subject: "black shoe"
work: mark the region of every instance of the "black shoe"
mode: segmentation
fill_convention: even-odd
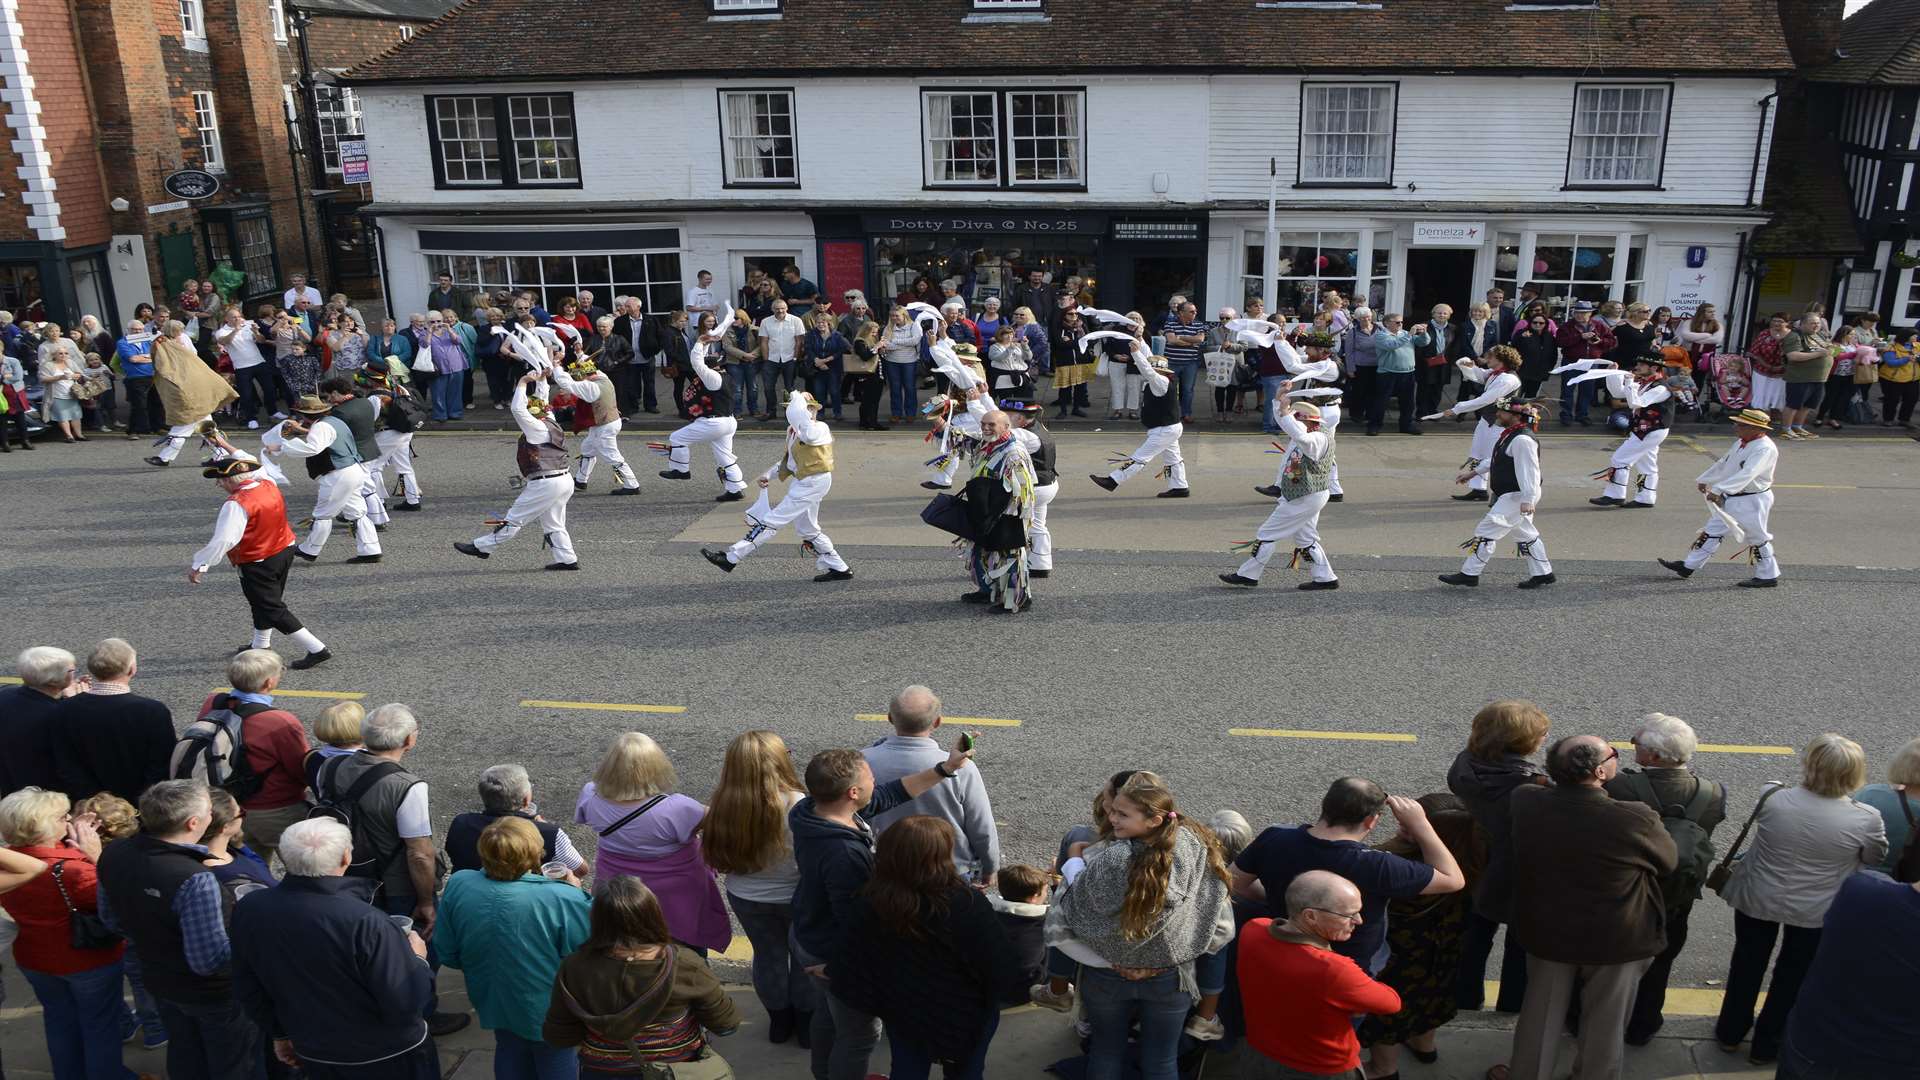
[[[1109,476],[1103,475],[1090,475],[1090,479],[1097,485],[1107,491],[1111,492],[1117,490],[1119,484]]]
[[[1618,507],[1623,505],[1625,500],[1618,498],[1603,496],[1594,497],[1589,499],[1589,504],[1604,507]]]
[[[812,1011],[796,1011],[794,1017],[794,1035],[797,1046],[802,1049],[811,1049],[811,1033]]]
[[[1334,590],[1340,586],[1337,578],[1327,581],[1308,580],[1297,585],[1297,590],[1304,591]]]
[[[491,554],[478,548],[474,544],[466,542],[457,542],[454,546],[455,550],[461,553],[482,559],[489,559]]]
[[[714,501],[722,503],[740,501],[744,500],[744,491],[734,491],[732,492],[725,492],[715,497]]]
[[[643,408],[643,412],[649,414],[657,414],[661,411],[656,407],[649,406]]]
[[[995,605],[989,609],[990,613],[997,614],[1015,614],[1027,611],[1032,605],[1032,598],[1028,597],[1020,602],[1014,609],[1008,609],[1003,606]]]
[[[450,1035],[466,1028],[471,1021],[471,1015],[467,1013],[445,1013],[436,1011],[427,1018],[428,1029],[431,1035],[437,1038]]]
[[[1424,1064],[1432,1064],[1438,1061],[1439,1057],[1438,1049],[1430,1051],[1421,1051],[1410,1046],[1405,1048],[1414,1056],[1416,1060]]]
[[[578,571],[580,568],[578,562],[555,562],[545,566],[544,569],[550,571]]]
[[[1756,1048],[1751,1048],[1747,1061],[1751,1064],[1757,1066],[1767,1066],[1775,1064],[1778,1058],[1778,1051],[1764,1050]]]
[[[980,590],[980,591],[964,594],[959,598],[963,602],[973,604],[985,604],[991,602],[991,592],[987,590]]]
[[[382,554],[378,553],[363,555],[357,555],[345,561],[350,564],[362,564],[377,563],[382,560]]]
[[[944,484],[929,480],[930,481],[924,481],[919,485],[924,489],[936,491],[943,491],[947,490],[952,486],[949,484]]]
[[[1628,1046],[1641,1047],[1648,1045],[1661,1028],[1657,1025],[1652,1030],[1644,1032],[1629,1029],[1624,1036],[1624,1041]]]
[[[1186,488],[1171,488],[1156,494],[1156,498],[1190,498],[1190,489]]]
[[[575,492],[579,492],[587,490],[588,484],[579,480],[575,480],[573,485]]]
[[[155,455],[142,459],[148,464],[158,467],[168,467],[171,463]]]
[[[1451,497],[1453,501],[1489,501],[1489,496],[1485,491],[1475,490],[1471,490],[1463,494],[1457,495]]]
[[[782,1044],[788,1041],[794,1033],[795,1011],[790,1008],[776,1010],[769,1010],[768,1041],[775,1044]]]
[[[1087,418],[1090,414],[1084,409],[1076,407],[1072,410],[1071,415],[1080,418]]]
[[[1620,503],[1621,508],[1634,509],[1650,509],[1654,508],[1654,504],[1641,502],[1637,501],[1624,501]]]
[[[661,470],[658,475],[662,478],[672,480],[690,480],[692,476],[691,471]]]
[[[1692,576],[1695,570],[1686,566],[1682,560],[1657,559],[1659,564],[1675,573],[1683,579]]]
[[[323,648],[316,652],[312,652],[300,658],[289,663],[288,667],[294,670],[308,670],[333,658],[330,649]]]
[[[1264,485],[1253,488],[1257,493],[1270,498],[1278,498],[1282,497],[1282,491],[1278,485]]]
[[[1218,574],[1219,581],[1229,585],[1249,588],[1258,586],[1258,580],[1247,578],[1235,572]]]
[[[1401,433],[1406,435],[1419,436],[1424,434],[1424,430],[1416,426],[1399,429]]]
[[[869,426],[869,430],[881,432],[892,430],[889,425],[877,423]]]
[[[725,572],[731,573],[736,565],[729,560],[726,552],[702,547],[701,553],[708,561]]]
[[[623,487],[612,489],[609,495],[618,496],[629,496],[638,495],[641,490],[637,487]]]
[[[1033,569],[1029,571],[1029,579],[1043,579],[1050,577],[1050,570],[1044,569]]]
[[[1380,428],[1367,428],[1364,435],[1371,437],[1377,437],[1380,433]]]
[[[1477,587],[1480,578],[1476,575],[1469,575],[1462,572],[1439,575],[1438,580],[1446,584],[1471,587]]]
[[[1734,583],[1737,587],[1748,588],[1772,588],[1777,587],[1778,579],[1761,579],[1756,577]]]
[[[422,503],[403,503],[390,509],[394,511],[401,512],[417,512],[422,510]]]
[[[297,547],[294,550],[295,557],[307,562],[313,562],[317,561],[318,556],[307,553],[303,550]]]
[[[1344,501],[1344,493],[1333,493],[1329,495],[1329,502],[1333,502],[1335,503]]]
[[[814,582],[819,583],[835,581],[849,580],[854,576],[851,570],[830,570],[817,575],[813,578]]]
[[[1532,576],[1518,583],[1516,587],[1522,589],[1534,589],[1552,584],[1556,581],[1556,575],[1549,573],[1548,574]]]
[[[1584,427],[1590,426],[1590,418],[1583,417],[1577,418],[1576,422],[1579,426]]]

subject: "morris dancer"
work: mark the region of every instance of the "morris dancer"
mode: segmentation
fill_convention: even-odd
[[[819,526],[818,512],[832,485],[833,437],[830,428],[816,418],[821,406],[808,392],[792,390],[785,413],[789,423],[786,448],[780,460],[757,479],[763,493],[746,515],[749,526],[744,538],[724,550],[703,547],[701,554],[712,564],[728,573],[776,534],[783,525],[794,523],[804,550],[815,555],[818,574],[812,579],[817,582],[850,580],[854,573]],[[769,510],[767,490],[774,479],[792,479],[781,502]]]
[[[1593,477],[1607,480],[1602,494],[1589,500],[1592,505],[1604,507],[1652,508],[1656,503],[1659,472],[1658,462],[1661,445],[1669,434],[1674,406],[1663,359],[1656,354],[1634,358],[1631,375],[1617,370],[1607,372],[1605,378],[1611,396],[1624,400],[1631,416],[1628,436],[1613,453],[1609,467]],[[1627,483],[1631,471],[1639,472],[1634,500],[1626,502]],[[1569,380],[1576,383],[1587,376],[1582,375]]]
[[[307,629],[285,606],[283,594],[296,547],[279,488],[260,475],[258,460],[232,450],[209,461],[203,471],[205,477],[217,480],[228,496],[218,514],[212,539],[191,558],[188,581],[200,585],[213,564],[224,557],[239,571],[241,588],[251,611],[253,631],[248,648],[269,649],[276,629],[306,651],[304,656],[290,663],[291,669],[306,670],[333,658],[327,646]]]
[[[622,418],[618,412],[616,391],[609,377],[600,371],[592,359],[577,355],[564,367],[555,367],[552,379],[561,389],[592,409],[593,423],[581,441],[579,455],[573,474],[575,492],[585,490],[598,458],[606,457],[620,485],[609,493],[618,496],[638,495],[639,483],[637,475],[619,450],[618,437],[622,427]],[[728,420],[733,423],[729,403]]]
[[[516,448],[516,462],[522,481],[521,491],[506,514],[491,531],[470,542],[455,543],[456,551],[486,560],[492,551],[512,538],[527,524],[537,519],[543,532],[543,545],[552,549],[556,560],[545,569],[559,571],[578,571],[578,561],[567,526],[566,513],[573,491],[564,434],[549,414],[543,370],[530,371],[520,377],[508,409],[522,433]]]
[[[690,421],[670,435],[667,444],[649,443],[652,450],[667,456],[670,467],[658,474],[668,480],[691,480],[691,446],[702,442],[708,446],[725,489],[715,502],[741,501],[744,497],[745,481],[732,447],[738,423],[733,416],[732,397],[722,372],[714,370],[707,361],[710,352],[720,352],[725,331],[733,319],[730,307],[712,330],[701,334],[689,350],[689,360],[696,377],[686,381],[680,396]]]
[[[378,563],[383,556],[376,526],[368,515],[362,495],[368,476],[357,432],[348,420],[333,414],[333,405],[315,395],[302,395],[292,410],[308,420],[305,427],[290,419],[263,434],[263,446],[272,446],[278,453],[306,459],[308,475],[318,483],[308,538],[295,550],[296,557],[309,562],[317,560],[331,534],[336,516],[342,517],[355,531],[356,553],[348,563]],[[369,426],[364,442],[372,443],[372,432]]]
[[[187,440],[218,412],[237,399],[237,392],[190,349],[177,340],[185,327],[177,321],[169,320],[152,345],[153,388],[162,402],[169,431],[154,442],[159,452],[143,460],[156,467],[166,467],[178,456]]]
[[[1339,582],[1319,541],[1318,518],[1328,499],[1328,487],[1335,459],[1333,432],[1322,429],[1322,409],[1306,401],[1294,401],[1277,420],[1289,438],[1281,468],[1278,487],[1280,502],[1257,531],[1248,557],[1237,571],[1218,575],[1225,584],[1246,587],[1257,586],[1280,540],[1293,540],[1292,568],[1304,560],[1309,566],[1311,579],[1296,586],[1303,591],[1338,589]]]
[[[398,492],[405,500],[392,510],[417,513],[422,508],[422,493],[414,465],[413,437],[427,414],[404,383],[397,379],[398,358],[390,356],[383,362],[372,358],[354,376],[368,397],[380,402],[380,425],[374,436],[379,456],[368,465],[369,480],[364,492],[366,506],[377,527],[388,523],[386,472],[390,466],[398,478]]]
[[[1772,547],[1769,519],[1774,499],[1772,491],[1779,449],[1770,437],[1773,422],[1766,411],[1748,408],[1732,416],[1737,440],[1726,453],[1697,478],[1697,486],[1708,502],[1709,517],[1684,560],[1658,559],[1660,564],[1685,579],[1707,563],[1725,538],[1747,547],[1756,572],[1752,578],[1735,583],[1742,588],[1775,588],[1781,572]]]
[[[1492,366],[1483,369],[1472,358],[1463,356],[1456,361],[1464,381],[1484,384],[1482,392],[1473,398],[1457,401],[1451,408],[1421,418],[1429,422],[1477,411],[1478,417],[1472,438],[1469,457],[1462,467],[1462,476],[1471,476],[1466,493],[1451,497],[1457,501],[1488,501],[1488,495],[1485,463],[1500,435],[1496,420],[1496,403],[1503,402],[1519,392],[1521,384],[1518,369],[1522,358],[1511,346],[1494,346],[1483,358]]]
[[[960,452],[952,448],[950,431],[942,425],[951,425],[951,431],[971,437],[980,435],[978,419],[988,410],[990,399],[970,393],[973,387],[986,385],[984,369],[979,366],[977,351],[971,345],[942,338],[930,345],[929,354],[936,374],[946,382],[946,392],[928,402],[923,411],[935,425],[927,438],[938,439],[939,454],[924,464],[935,470],[935,478],[920,485],[927,490],[946,490],[952,487],[954,478],[962,463]]]
[[[1051,433],[1044,425],[1045,404],[1039,402],[1009,399],[1001,402],[1001,409],[1014,419],[1013,433],[1027,453],[1034,473],[1034,506],[1028,530],[1028,577],[1033,578],[1049,578],[1053,563],[1053,546],[1047,522],[1051,505],[1059,491],[1057,467],[1057,446]]]
[[[1450,585],[1478,586],[1480,575],[1494,555],[1498,541],[1511,533],[1516,537],[1518,554],[1527,560],[1531,574],[1517,586],[1528,590],[1552,584],[1556,579],[1543,542],[1532,518],[1542,495],[1538,445],[1529,428],[1539,420],[1537,405],[1507,401],[1497,407],[1495,416],[1502,429],[1486,459],[1477,463],[1477,472],[1462,471],[1455,482],[1466,483],[1476,475],[1491,485],[1492,505],[1475,530],[1474,537],[1461,546],[1469,552],[1460,572],[1440,576],[1439,580]]]
[[[994,613],[1025,612],[1032,604],[1028,547],[1036,499],[1036,473],[1023,438],[1016,437],[1008,413],[993,409],[979,416],[979,436],[957,435],[954,442],[972,461],[972,478],[998,481],[998,485],[969,485],[969,491],[982,490],[988,501],[978,506],[968,499],[967,514],[977,539],[965,541],[970,575],[976,590],[961,597],[962,602],[984,604]]]
[[[1131,361],[1143,377],[1143,391],[1140,418],[1147,431],[1146,440],[1131,454],[1117,460],[1115,469],[1107,475],[1092,474],[1089,479],[1110,493],[1163,453],[1167,459],[1168,488],[1155,496],[1161,498],[1190,498],[1185,465],[1179,442],[1184,429],[1180,417],[1178,391],[1170,377],[1171,371],[1166,358],[1152,354],[1145,343],[1135,340],[1131,348]]]
[[[1343,391],[1336,387],[1325,386],[1301,390],[1289,390],[1295,381],[1282,382],[1279,398],[1273,406],[1277,408],[1296,400],[1311,400],[1319,409],[1321,418],[1318,430],[1331,438],[1335,436],[1343,415],[1342,406]],[[1289,466],[1286,448],[1275,444],[1275,449],[1265,452],[1282,454],[1282,459],[1273,485],[1255,487],[1256,492],[1271,498],[1281,498],[1285,474]],[[1343,502],[1344,495],[1340,480],[1337,459],[1331,466],[1328,478],[1328,502]]]

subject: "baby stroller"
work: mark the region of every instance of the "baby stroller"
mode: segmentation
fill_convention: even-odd
[[[1716,398],[1720,405],[1720,416],[1724,418],[1749,406],[1751,402],[1752,379],[1750,362],[1743,352],[1717,352],[1702,360],[1710,371],[1702,382],[1703,389],[1700,408],[1701,420],[1708,419],[1708,397]]]

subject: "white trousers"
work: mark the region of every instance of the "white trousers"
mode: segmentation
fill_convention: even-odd
[[[367,512],[376,524],[386,524],[390,519],[386,507],[386,469],[392,467],[401,480],[405,503],[416,506],[421,500],[421,491],[413,464],[412,442],[414,433],[382,430],[374,436],[382,455],[368,465],[368,481],[363,491]]]
[[[1650,506],[1656,503],[1659,472],[1658,463],[1659,451],[1669,432],[1665,428],[1649,431],[1645,437],[1631,433],[1612,455],[1608,482],[1603,493],[1604,497],[1618,499],[1626,498],[1630,469],[1640,474],[1635,502]]]
[[[1315,581],[1331,581],[1337,578],[1319,541],[1318,518],[1328,500],[1329,492],[1314,492],[1297,500],[1281,499],[1255,535],[1256,547],[1237,572],[1240,576],[1257,581],[1261,578],[1274,553],[1280,549],[1281,541],[1291,540]]]
[[[598,459],[605,458],[614,472],[616,478],[626,489],[638,489],[639,483],[637,475],[621,453],[618,443],[618,436],[622,428],[622,421],[617,417],[608,423],[590,428],[580,443],[580,456],[573,474],[575,481],[582,484],[588,482]],[[730,454],[732,437],[728,435],[728,449]]]
[[[1475,529],[1475,542],[1464,563],[1461,573],[1479,577],[1496,553],[1497,542],[1511,534],[1517,543],[1518,554],[1527,560],[1530,574],[1536,576],[1551,574],[1553,570],[1544,544],[1530,514],[1520,512],[1521,495],[1511,492],[1499,496]]]
[[[161,460],[170,462],[176,459],[188,439],[193,435],[200,424],[211,418],[210,415],[186,424],[172,426],[167,433],[167,441],[159,450],[157,455]]]
[[[1144,441],[1129,457],[1132,463],[1123,468],[1113,470],[1109,475],[1116,483],[1122,483],[1143,469],[1156,458],[1164,454],[1169,468],[1168,490],[1188,488],[1186,471],[1179,441],[1183,431],[1183,424],[1176,423],[1169,426],[1150,428]]]
[[[510,540],[528,523],[538,520],[546,544],[552,548],[556,562],[570,564],[578,561],[567,527],[566,516],[567,506],[573,494],[572,479],[565,474],[527,482],[508,511],[504,522],[493,530],[476,538],[473,546],[488,553]]]
[[[1784,376],[1769,376],[1754,371],[1751,375],[1750,406],[1764,411],[1784,409],[1785,405],[1785,383]]]
[[[381,554],[381,548],[373,520],[367,514],[362,493],[367,482],[367,468],[362,464],[357,463],[324,475],[318,479],[315,505],[310,533],[299,549],[312,557],[320,555],[331,533],[335,516],[344,516],[354,529],[357,555]]]
[[[1140,406],[1143,383],[1143,378],[1131,363],[1118,363],[1110,360],[1108,376],[1112,401],[1111,406],[1112,411],[1137,410]]]
[[[815,550],[817,568],[822,571],[844,571],[850,567],[835,550],[830,539],[820,528],[818,518],[819,508],[831,487],[832,473],[822,473],[791,481],[783,498],[765,517],[750,525],[745,537],[731,545],[728,551],[729,561],[737,564],[772,538],[785,524],[794,524],[800,539]]]
[[[706,444],[711,452],[717,469],[728,492],[744,491],[745,483],[732,447],[738,421],[731,417],[701,417],[690,422],[669,435],[669,463],[675,471],[690,472],[691,445]]]
[[[1475,462],[1485,462],[1492,454],[1498,441],[1499,429],[1487,421],[1483,419],[1477,421],[1473,432],[1469,455]],[[1488,491],[1488,481],[1485,474],[1472,477],[1467,485],[1470,491]]]
[[[1765,580],[1776,579],[1781,576],[1769,529],[1769,518],[1774,499],[1773,492],[1769,490],[1758,494],[1728,497],[1721,509],[1736,522],[1745,536],[1745,542],[1755,550],[1755,577]],[[1726,535],[1727,527],[1718,515],[1709,512],[1708,519],[1684,561],[1689,569],[1698,569],[1708,563]]]
[[[1029,547],[1028,558],[1028,570],[1050,570],[1053,564],[1051,534],[1047,524],[1049,509],[1059,491],[1059,482],[1056,478],[1054,482],[1036,487],[1032,519],[1028,532]]]

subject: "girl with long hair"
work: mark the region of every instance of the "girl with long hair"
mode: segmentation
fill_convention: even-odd
[[[787,814],[805,794],[784,741],[773,731],[751,730],[736,736],[727,747],[719,779],[697,832],[706,864],[726,876],[724,891],[753,948],[751,971],[755,994],[769,1014],[768,1040],[781,1044],[798,1032],[801,1047],[810,1046],[809,1031],[814,1003],[812,981],[788,948],[793,896],[799,880]]]

